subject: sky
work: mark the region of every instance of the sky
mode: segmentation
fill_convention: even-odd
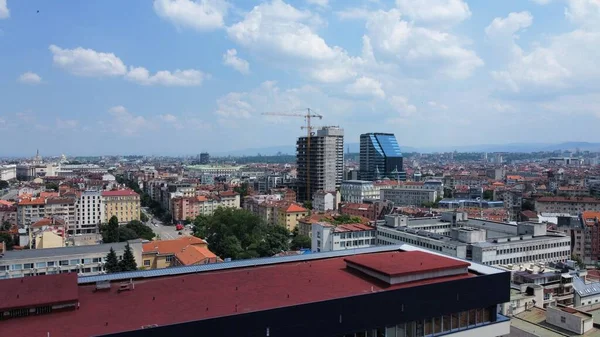
[[[303,117],[262,115],[268,112],[301,114],[307,107],[324,117],[312,123],[318,126],[335,125],[345,129],[345,142],[357,143],[362,132],[394,132],[401,146],[424,147],[525,142],[600,141],[600,4],[600,0],[286,0],[251,1],[217,0],[114,0],[92,1],[0,0],[0,155],[33,155],[37,149],[48,155],[156,154],[171,155],[192,154],[295,144],[296,137],[305,134]]]

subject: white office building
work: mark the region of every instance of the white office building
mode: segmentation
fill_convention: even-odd
[[[403,187],[396,187],[392,188],[381,189],[380,194],[380,200],[393,202],[395,206],[420,206],[426,203],[434,203],[438,196],[438,192],[434,189],[415,189]]]
[[[316,223],[312,225],[312,252],[319,252],[336,251],[341,250],[363,248],[375,246],[376,242],[376,229],[370,226],[361,224],[354,224],[334,225],[327,223]]]
[[[352,203],[362,203],[366,199],[378,200],[380,197],[380,186],[374,185],[374,183],[370,181],[356,180],[347,180],[342,182],[340,189],[341,197],[342,201]]]
[[[74,234],[86,234],[99,232],[98,231],[99,226],[104,218],[104,208],[102,194],[100,190],[87,190],[82,192],[76,202],[76,225],[74,230]]]

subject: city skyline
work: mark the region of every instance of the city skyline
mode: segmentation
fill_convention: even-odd
[[[201,149],[220,152],[294,143],[301,134],[302,119],[260,116],[264,112],[284,112],[310,107],[324,116],[322,125],[339,125],[352,143],[364,132],[394,132],[401,147],[431,147],[441,144],[463,145],[499,143],[495,141],[556,143],[564,141],[600,141],[594,130],[600,116],[594,109],[600,101],[597,86],[600,75],[593,65],[600,43],[600,4],[592,0],[479,2],[458,0],[396,1],[263,1],[252,4],[236,1],[140,1],[70,4],[53,2],[0,0],[0,93],[0,141],[4,144],[18,143],[19,149],[2,149],[0,156],[34,153],[38,147],[42,153],[85,155],[138,153],[151,154],[195,154]]]

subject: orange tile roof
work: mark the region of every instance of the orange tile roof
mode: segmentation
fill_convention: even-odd
[[[287,207],[286,212],[291,213],[307,212],[307,209],[295,203],[292,203]]]
[[[584,223],[588,225],[592,225],[595,223],[596,219],[600,219],[600,212],[594,211],[584,211],[582,214],[582,216]]]
[[[10,202],[5,200],[0,200],[0,205],[9,206],[10,206],[14,205],[14,202]]]
[[[200,263],[204,263],[207,258],[213,261],[211,262],[215,262],[217,256],[213,253],[206,247],[192,246],[187,246],[179,252],[175,253],[176,258],[179,260],[182,265],[192,265]]]
[[[59,193],[57,192],[41,192],[40,194],[40,198],[57,197],[59,196]]]
[[[44,205],[45,203],[45,199],[43,198],[35,198],[33,199],[21,199],[18,203],[19,206],[32,205]]]
[[[119,190],[103,191],[101,195],[106,197],[106,196],[110,197],[115,196],[135,196],[139,195],[134,191],[129,189],[125,189],[123,190]]]
[[[203,240],[194,236],[184,236],[178,239],[168,240],[158,240],[142,244],[142,249],[144,253],[149,252],[156,252],[159,254],[174,254],[181,251],[185,247],[193,245],[200,245],[204,246],[208,244]]]

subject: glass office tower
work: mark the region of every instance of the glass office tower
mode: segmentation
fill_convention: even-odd
[[[386,178],[393,179],[406,180],[406,175],[403,169],[403,159],[401,151],[394,134],[384,133],[369,133],[360,135],[360,179],[372,181]]]

